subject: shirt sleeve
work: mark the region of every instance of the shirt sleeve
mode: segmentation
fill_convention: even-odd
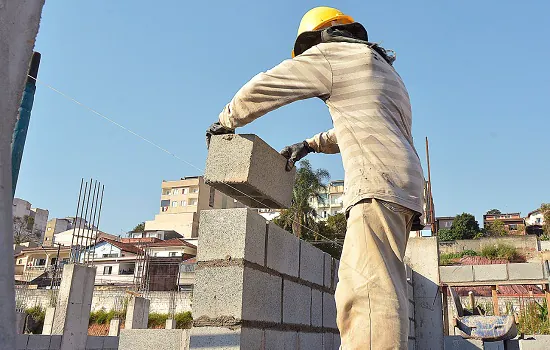
[[[306,140],[310,147],[314,149],[318,153],[323,153],[330,154],[341,153],[337,141],[336,134],[333,128],[327,131],[317,134],[311,138]]]
[[[271,111],[283,106],[299,100],[315,97],[328,98],[332,87],[332,72],[329,63],[320,50],[315,46],[293,59],[286,60],[267,72],[258,74],[242,87],[222,111],[219,116],[219,122],[225,127],[232,129],[243,126]]]

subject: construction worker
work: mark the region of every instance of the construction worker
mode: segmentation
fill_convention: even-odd
[[[288,159],[287,168],[311,152],[326,153],[341,153],[345,172],[344,206],[348,217],[347,230],[338,274],[339,280],[336,290],[337,323],[341,336],[341,349],[406,349],[409,330],[406,278],[403,260],[408,237],[413,222],[423,210],[424,176],[411,134],[412,117],[409,97],[403,82],[393,66],[395,57],[378,45],[368,41],[367,30],[351,17],[334,8],[318,7],[306,12],[301,21],[291,60],[286,60],[267,72],[258,74],[242,87],[219,115],[219,120],[207,130],[207,144],[212,135],[230,133],[275,109],[295,101],[315,97],[321,98],[329,108],[334,128],[287,147],[281,153]]]

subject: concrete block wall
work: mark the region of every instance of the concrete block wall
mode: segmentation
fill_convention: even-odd
[[[468,282],[498,281],[517,280],[542,280],[549,276],[541,262],[535,263],[518,263],[500,264],[478,265],[444,266],[439,267],[441,282],[445,283]]]
[[[264,344],[266,349],[338,349],[340,341],[336,325],[336,310],[334,298],[338,262],[325,253],[264,219],[254,210],[244,208],[227,210],[211,210],[201,212],[196,280],[193,303],[194,327],[191,331],[190,349],[249,349]]]
[[[16,350],[61,350],[62,336],[60,335],[35,335],[21,334],[17,336]],[[119,341],[118,337],[100,336],[88,336],[86,342],[85,350],[117,350],[119,347]]]

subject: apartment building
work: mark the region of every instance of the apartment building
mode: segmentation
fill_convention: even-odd
[[[502,221],[506,230],[508,234],[521,235],[525,235],[525,224],[524,220],[519,212],[517,213],[509,213],[489,214],[485,214],[483,217],[484,227],[486,227],[496,220]]]
[[[310,199],[310,205],[316,210],[317,214],[317,219],[322,221],[326,220],[329,216],[344,212],[343,204],[342,202],[344,190],[344,180],[336,180],[332,181],[328,184],[326,192],[321,194],[321,199],[314,198]]]
[[[63,218],[55,218],[48,221],[47,222],[46,228],[43,241],[43,246],[53,246],[54,236],[59,233],[71,230],[75,227],[81,227],[81,229],[91,229],[90,225],[84,218],[78,217],[67,217]]]
[[[160,210],[153,220],[145,222],[145,231],[174,231],[186,238],[197,237],[198,233],[199,216],[200,210],[217,209],[223,209],[239,207],[244,207],[241,203],[207,185],[202,176],[192,176],[173,181],[167,181],[163,180],[161,187]]]
[[[32,218],[32,226],[29,225],[28,229],[29,233],[36,235],[38,242],[42,241],[45,233],[49,214],[48,210],[37,208],[32,207],[31,203],[25,200],[18,198],[13,198],[13,218],[18,218],[23,219],[26,217]]]

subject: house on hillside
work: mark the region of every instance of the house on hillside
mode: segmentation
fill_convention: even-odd
[[[542,227],[544,223],[544,216],[540,208],[528,213],[528,214],[525,219],[526,230],[527,234],[531,234],[542,235],[543,231]]]
[[[436,217],[436,230],[438,231],[441,229],[450,229],[455,218],[456,217]]]
[[[526,233],[524,220],[519,212],[515,213],[507,213],[489,214],[485,214],[483,217],[484,227],[488,227],[494,221],[498,220],[504,223],[504,227],[508,234],[515,235],[525,235]]]
[[[39,246],[37,247],[30,247],[21,249],[14,257],[15,261],[15,280],[29,282],[47,272],[51,272],[58,262],[60,267],[69,262],[70,258],[70,247],[47,247]]]

